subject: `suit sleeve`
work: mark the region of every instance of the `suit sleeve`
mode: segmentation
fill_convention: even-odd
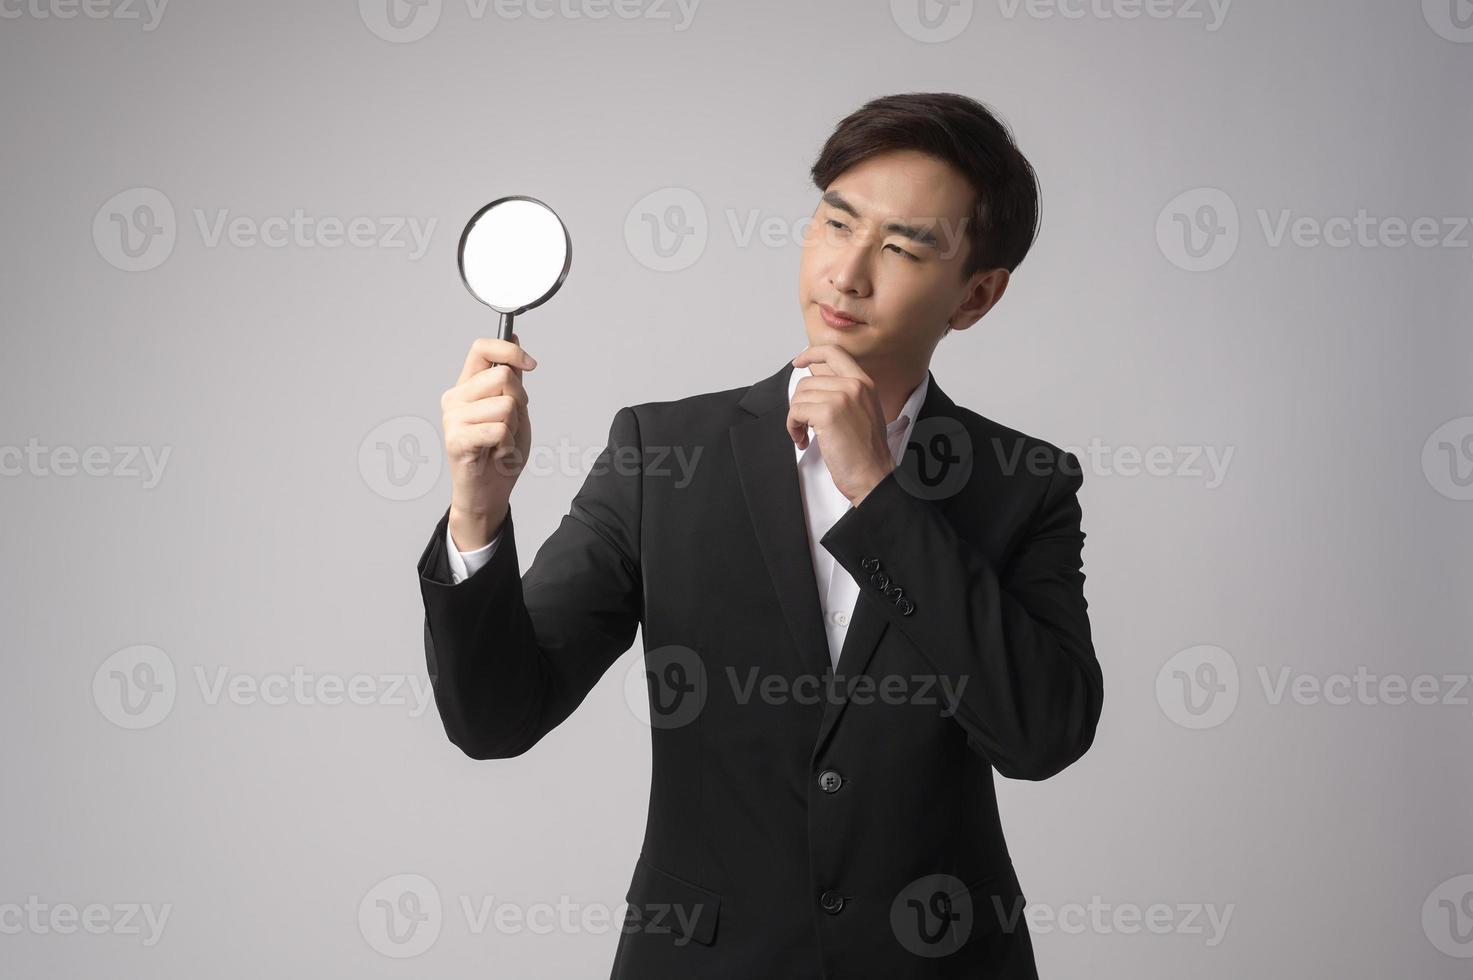
[[[909,493],[891,472],[820,540],[872,600],[877,600],[892,627],[901,631],[951,691],[961,690],[955,718],[968,734],[968,743],[1007,778],[1039,780],[1053,776],[1083,755],[1092,744],[1102,707],[1103,675],[1094,651],[1083,588],[1081,510],[1077,497],[1084,478],[1077,458],[1066,452],[1059,457],[1030,527],[1007,567],[1001,569],[956,531],[934,503]],[[874,558],[911,603],[908,616],[874,584],[863,560]]]
[[[473,759],[510,758],[527,751],[576,709],[607,669],[631,646],[644,611],[640,543],[642,453],[636,414],[627,406],[614,415],[608,442],[554,533],[542,544],[525,576],[520,575],[513,511],[509,509],[493,556],[474,575],[454,583],[447,558],[448,508],[419,561],[420,588],[425,610],[425,653],[438,711],[450,740]]]

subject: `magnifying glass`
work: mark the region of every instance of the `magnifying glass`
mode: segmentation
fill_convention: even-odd
[[[540,200],[524,196],[507,196],[494,201],[477,211],[468,222],[459,242],[458,262],[461,278],[474,298],[500,313],[497,339],[509,340],[517,316],[544,303],[561,287],[571,264],[571,240],[563,223],[553,210]]]

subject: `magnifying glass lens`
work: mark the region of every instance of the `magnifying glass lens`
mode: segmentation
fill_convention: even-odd
[[[468,289],[482,302],[504,313],[517,313],[543,302],[561,283],[567,270],[570,248],[566,230],[557,215],[543,203],[523,198],[507,198],[489,205],[471,219],[462,238],[460,256],[462,277]]]

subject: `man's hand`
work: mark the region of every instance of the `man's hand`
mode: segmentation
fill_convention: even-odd
[[[822,443],[822,457],[838,489],[855,506],[896,467],[886,437],[886,424],[875,384],[848,352],[835,345],[818,345],[807,348],[792,361],[795,367],[808,366],[812,376],[800,379],[792,396],[787,421],[787,431],[799,448],[807,448],[807,426],[812,426]]]
[[[528,396],[521,382],[522,371],[535,369],[537,362],[517,345],[515,332],[509,340],[482,338],[472,344],[456,385],[441,395],[444,437],[452,478],[452,496],[448,526],[457,549],[470,552],[488,544],[499,530],[508,511],[510,493],[529,455],[531,427],[527,411]]]

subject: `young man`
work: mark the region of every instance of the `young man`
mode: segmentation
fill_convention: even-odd
[[[811,170],[822,197],[804,241],[798,294],[809,347],[754,385],[619,409],[605,449],[559,525],[521,577],[509,496],[531,443],[523,377],[537,362],[513,342],[477,340],[442,404],[453,496],[419,563],[428,665],[448,737],[474,759],[524,754],[572,712],[643,627],[654,763],[648,825],[627,896],[630,908],[613,966],[613,980],[1035,977],[1022,893],[1000,826],[991,771],[1033,781],[1057,774],[1090,748],[1102,706],[1102,685],[1083,594],[1080,468],[1075,456],[954,404],[928,372],[933,351],[946,333],[971,327],[997,303],[1037,232],[1036,176],[1004,127],[978,102],[953,94],[905,94],[873,100],[839,123]]]

